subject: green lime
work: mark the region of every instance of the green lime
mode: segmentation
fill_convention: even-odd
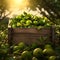
[[[43,53],[41,48],[37,48],[33,50],[33,55],[36,57],[40,57]]]
[[[33,21],[34,26],[35,25],[38,25],[38,21]]]
[[[20,42],[18,45],[19,49],[21,49],[21,50],[25,48],[25,46],[26,46],[24,42]]]
[[[26,22],[25,20],[21,20],[20,23],[22,23],[22,24]]]
[[[44,49],[51,48],[53,47],[49,44],[47,44],[43,47],[46,48]]]
[[[26,23],[28,25],[32,24],[32,21],[31,20],[27,20]]]
[[[54,55],[54,50],[50,48],[46,49],[44,49],[43,52],[43,54],[50,55]]]
[[[43,25],[45,24],[45,20],[41,20],[39,21],[40,25],[44,26]]]
[[[32,60],[39,60],[35,57],[32,57]]]
[[[16,28],[17,26],[18,25],[14,24],[13,23],[12,28]]]
[[[23,25],[19,22],[17,22],[17,24],[18,27],[21,26]]]
[[[32,58],[32,56],[30,52],[28,51],[23,51],[21,55],[22,59],[25,60],[31,60]]]
[[[48,60],[56,60],[56,56],[50,56]]]
[[[19,50],[19,47],[18,46],[14,46],[13,49],[14,51]]]

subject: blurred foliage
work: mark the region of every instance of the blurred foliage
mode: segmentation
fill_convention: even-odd
[[[7,0],[0,0],[0,21],[4,20],[5,20],[5,18],[12,12],[9,12],[8,5],[7,4]],[[0,23],[1,23],[2,22],[0,22]]]
[[[59,26],[56,27],[56,44],[59,44],[55,46],[58,46],[58,48],[56,48],[57,54],[59,54],[60,55],[60,0],[29,0],[31,4],[29,7],[34,10],[37,8],[40,8],[38,9],[42,12],[38,12],[44,15],[42,16],[45,16],[51,21],[55,24],[57,25],[58,23]],[[8,19],[10,18],[7,18],[8,13],[6,16],[7,6],[8,8],[8,6],[6,2],[6,0],[0,0],[0,60],[5,60],[6,59],[7,60],[14,60],[15,57],[13,56],[14,57],[9,56],[9,51],[8,53],[9,47],[9,46],[7,42],[8,42]],[[27,50],[31,49],[28,47],[27,47]],[[48,13],[47,15],[45,12],[45,11]],[[46,11],[41,10],[43,9]],[[30,49],[28,49],[28,48],[29,48]],[[59,51],[58,52],[58,50],[59,50]],[[4,58],[4,59],[3,59],[3,58]]]
[[[0,42],[3,41],[1,42],[7,42],[7,40],[8,38],[7,39],[8,33],[7,35],[8,31],[8,19],[7,21],[8,18],[5,19],[7,20],[2,20],[0,23]],[[5,40],[6,40],[6,41],[5,41]]]
[[[1,21],[0,22],[0,60],[5,60],[5,59],[8,55],[9,46],[8,43],[8,18],[6,16],[5,19]]]
[[[29,0],[31,4],[28,6],[32,9],[35,10],[37,7],[40,11],[40,13],[47,17],[53,22],[57,24],[59,24],[60,20],[60,0]],[[47,13],[46,14],[46,12],[47,12]],[[57,22],[56,23],[56,21],[57,21]]]
[[[60,25],[56,25],[55,28],[55,42],[56,46],[60,46]]]

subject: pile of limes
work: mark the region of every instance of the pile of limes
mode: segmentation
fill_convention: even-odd
[[[13,18],[9,20],[9,27],[16,28],[16,27],[23,28],[34,28],[32,27],[36,28],[40,26],[51,26],[52,22],[49,21],[46,17],[42,17],[31,14],[29,14],[25,12],[24,13],[14,17]]]
[[[18,59],[23,60],[41,60],[39,59],[44,60],[56,60],[57,57],[55,51],[51,45],[49,44],[45,44],[42,49],[39,45],[36,44],[35,46],[29,45],[24,44],[26,43],[20,42],[19,44],[14,46],[13,51],[14,56],[15,55],[19,55],[21,57]],[[33,44],[34,44],[34,43],[33,42]]]

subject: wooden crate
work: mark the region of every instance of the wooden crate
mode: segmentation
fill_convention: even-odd
[[[35,28],[8,28],[8,41],[10,45],[14,44],[18,44],[19,42],[23,42],[27,44],[33,44],[31,43],[35,42],[39,43],[38,40],[40,37],[48,37],[48,38],[47,42],[48,40],[54,42],[54,27],[49,27],[51,28],[42,28],[39,30]]]

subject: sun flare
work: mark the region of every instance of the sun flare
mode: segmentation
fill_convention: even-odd
[[[16,7],[20,8],[18,7],[22,8],[26,6],[26,4],[27,0],[14,0],[14,3],[15,7]]]
[[[22,4],[24,1],[25,0],[14,0],[16,4]]]
[[[19,9],[23,9],[29,5],[29,0],[11,0],[7,2],[9,2],[8,6],[9,4],[10,10],[16,9],[14,10]]]

